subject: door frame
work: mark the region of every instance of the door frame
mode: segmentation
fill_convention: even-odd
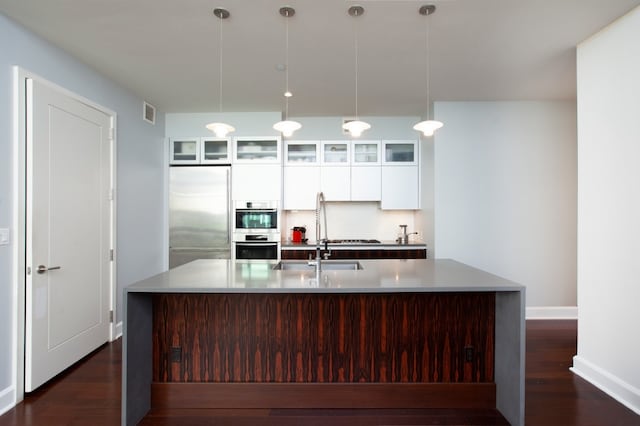
[[[16,403],[24,399],[25,314],[26,294],[26,221],[27,178],[26,159],[26,90],[25,79],[31,79],[48,86],[73,99],[100,111],[110,117],[112,132],[111,136],[110,153],[111,198],[110,203],[110,242],[114,255],[110,263],[109,292],[110,296],[109,309],[115,314],[109,328],[109,342],[119,337],[115,316],[117,293],[116,231],[117,220],[116,195],[116,160],[117,156],[116,127],[116,116],[115,112],[18,66],[13,66],[14,83],[13,104],[13,123],[14,205],[14,227],[15,231],[14,258],[14,293],[13,310],[15,314],[13,347],[14,360],[13,379]]]

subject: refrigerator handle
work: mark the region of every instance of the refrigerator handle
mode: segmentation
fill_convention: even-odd
[[[231,182],[230,175],[231,169],[229,166],[226,170],[226,177],[227,199],[227,212],[228,222],[227,239],[227,243],[230,244],[231,242],[231,236],[233,220],[232,216],[233,212],[231,198]]]

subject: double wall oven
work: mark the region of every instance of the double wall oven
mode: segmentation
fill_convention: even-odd
[[[280,213],[278,201],[234,201],[233,220],[234,225],[232,254],[234,260],[240,261],[263,260],[270,260],[277,261],[280,257]]]

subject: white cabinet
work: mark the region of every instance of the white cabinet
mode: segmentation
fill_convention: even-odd
[[[395,140],[391,141],[387,140],[388,141],[382,141],[382,148],[383,152],[382,161],[382,165],[418,165],[418,145],[416,140]]]
[[[232,167],[232,200],[248,200],[252,201],[267,200],[281,200],[282,184],[282,167],[278,164],[234,164]]]
[[[314,210],[316,206],[316,195],[320,190],[320,166],[285,166],[283,169],[283,210]]]
[[[383,154],[381,172],[382,172],[381,179],[382,184],[381,189],[381,208],[391,210],[420,209],[420,183],[419,154],[417,141],[411,140],[402,141],[382,141],[382,148]]]
[[[200,161],[200,137],[190,137],[188,138],[169,138],[170,150],[170,164],[198,164]]]
[[[320,162],[320,141],[296,141],[291,140],[285,141],[284,156],[284,166],[299,166],[318,165]]]
[[[278,135],[272,137],[238,137],[234,138],[234,143],[233,150],[234,154],[233,163],[238,163],[255,164],[259,163],[268,164],[281,164],[281,139]]]
[[[320,188],[320,141],[308,141],[286,140],[284,144],[283,191],[283,209],[288,210],[315,210],[316,195]]]
[[[386,210],[395,210],[420,209],[419,184],[419,171],[417,166],[383,166],[381,171],[383,176],[381,176],[382,186],[381,209]]]
[[[350,184],[351,192],[351,201],[381,201],[381,166],[351,166],[351,180]]]
[[[323,191],[326,201],[381,201],[381,209],[420,209],[419,154],[419,146],[417,140],[395,140],[391,141],[367,140],[347,141],[285,141],[284,160],[283,209],[288,210],[311,210],[315,208],[315,196],[318,191]]]
[[[223,138],[193,137],[187,138],[169,138],[170,148],[170,164],[174,165],[187,164],[231,164],[231,144],[229,139]]]
[[[357,140],[352,142],[351,180],[350,183],[352,201],[381,201],[381,170],[380,166],[381,162],[381,145],[380,141],[374,140]]]
[[[224,138],[200,138],[200,147],[201,145],[200,158],[202,164],[231,164],[231,143],[230,139]]]
[[[324,195],[326,201],[351,201],[350,180],[350,167],[346,166],[331,166],[323,165],[320,169],[320,188]]]
[[[351,146],[349,141],[321,141],[321,161],[322,165],[339,166],[343,166],[348,167],[350,164],[350,150]]]
[[[361,140],[357,141],[352,141],[352,157],[351,166],[375,166],[381,164],[381,160],[380,149],[381,145],[380,141],[374,140]]]

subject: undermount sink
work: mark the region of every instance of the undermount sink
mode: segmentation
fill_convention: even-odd
[[[321,270],[359,270],[363,269],[362,265],[357,261],[347,261],[329,260],[321,261]],[[281,261],[274,265],[273,270],[286,270],[309,271],[315,271],[315,265],[311,264],[310,266],[307,261]]]

